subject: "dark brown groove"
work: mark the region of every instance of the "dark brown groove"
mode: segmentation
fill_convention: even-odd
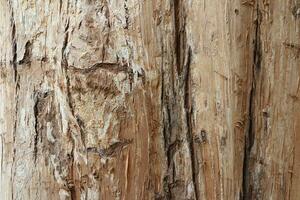
[[[165,74],[162,68],[162,75],[161,100],[163,107],[162,105],[163,124],[163,128],[164,148],[166,158],[168,170],[167,175],[164,177],[163,182],[164,199],[168,200],[172,199],[171,188],[171,178],[170,171],[172,163],[172,157],[170,149],[170,140],[172,133],[171,127],[170,127],[172,123],[171,116],[171,109],[170,100],[168,95],[168,91],[166,90],[164,81],[165,75]]]
[[[241,195],[241,199],[246,200],[253,199],[253,187],[251,183],[251,172],[250,168],[251,156],[251,150],[253,146],[255,138],[255,131],[254,127],[255,123],[254,120],[255,116],[254,111],[255,113],[255,101],[256,85],[256,81],[257,75],[261,69],[262,58],[261,33],[260,29],[261,19],[261,15],[259,5],[259,1],[256,4],[256,9],[255,30],[254,41],[253,58],[253,62],[251,82],[251,87],[248,106],[248,128],[246,132],[245,139],[244,153],[243,170],[243,175],[242,186],[243,190]]]
[[[174,0],[174,15],[175,49],[176,60],[177,72],[179,78],[184,78],[180,82],[180,87],[179,89],[184,91],[184,95],[183,99],[184,105],[187,130],[187,136],[186,136],[189,147],[189,153],[191,158],[191,162],[192,178],[196,200],[200,199],[199,198],[199,184],[197,180],[198,172],[197,159],[195,153],[193,139],[193,127],[192,120],[193,110],[192,101],[191,86],[190,68],[192,56],[192,52],[191,47],[187,44],[186,23],[186,17],[184,1],[178,0]]]
[[[253,143],[253,111],[254,92],[254,88],[251,88],[251,90],[249,99],[248,124],[248,129],[245,136],[244,156],[243,167],[243,184],[242,182],[243,191],[241,196],[243,200],[253,199],[251,197],[251,186],[249,185],[250,181],[250,170],[249,172],[250,164],[250,158],[251,150]]]
[[[59,12],[61,15],[62,5],[62,0],[59,0]]]
[[[39,98],[37,93],[36,101],[34,105],[34,114],[35,122],[34,126],[35,130],[34,143],[34,148],[33,153],[34,161],[36,164],[38,149],[38,141],[39,137],[38,126],[38,116],[39,112],[38,110]]]
[[[129,9],[127,3],[128,3],[127,0],[124,0],[124,4],[125,16],[125,24],[124,29],[128,29],[129,27],[130,21],[129,20],[130,12],[129,14]]]
[[[192,175],[192,179],[195,192],[195,196],[196,200],[200,199],[199,198],[199,188],[198,177],[197,179],[199,169],[197,161],[197,158],[195,154],[193,138],[193,123],[192,125],[193,117],[193,110],[191,92],[191,81],[190,68],[192,56],[192,51],[190,47],[189,46],[186,61],[186,65],[185,63],[184,69],[185,75],[184,73],[185,86],[184,84],[185,90],[184,103],[185,107],[187,124],[188,129],[187,132],[187,141],[188,141],[191,160]]]
[[[174,40],[175,46],[176,62],[177,70],[178,74],[181,74],[182,66],[183,68],[182,56],[184,55],[185,51],[184,46],[185,48],[185,38],[186,36],[185,31],[184,20],[182,2],[184,1],[178,0],[174,0],[174,26],[175,38],[175,42]]]
[[[165,79],[164,64],[164,47],[162,44],[161,49],[162,54],[161,71],[161,108],[162,114],[163,128],[162,133],[164,145],[164,150],[166,158],[167,166],[169,168],[171,161],[170,156],[169,158],[168,152],[169,140],[171,133],[169,125],[171,123],[170,116],[169,99],[167,99],[168,95],[167,94]],[[171,199],[171,195],[170,184],[169,185],[170,179],[169,181],[170,177],[168,174],[164,176],[163,181],[163,197],[162,195],[158,195],[157,200],[158,200],[163,198],[167,200]]]
[[[192,114],[193,110],[192,105],[191,87],[190,68],[192,53],[191,49],[187,43],[186,34],[186,19],[184,2],[179,0],[175,0],[172,2],[174,16],[173,27],[174,39],[173,43],[174,47],[173,54],[174,57],[173,64],[164,69],[164,58],[162,58],[161,80],[162,78],[161,94],[163,121],[163,130],[164,146],[168,170],[163,182],[164,194],[164,199],[174,199],[176,194],[175,191],[180,184],[180,180],[176,180],[176,174],[174,168],[176,167],[173,158],[177,150],[181,147],[183,142],[182,138],[186,138],[189,148],[189,152],[191,159],[192,182],[195,189],[195,199],[199,200],[199,187],[197,181],[197,174],[198,174],[196,157],[194,149],[192,127]],[[181,129],[181,119],[185,120],[183,126],[186,125],[187,129],[184,136],[179,130]],[[162,45],[162,52],[164,52],[164,48]]]
[[[65,75],[66,80],[67,100],[69,107],[71,112],[74,117],[75,118],[74,108],[72,102],[70,87],[70,80],[67,72],[68,64],[67,56],[65,51],[68,45],[69,35],[68,28],[69,30],[69,19],[65,27],[65,35],[61,52],[61,66],[62,70]],[[71,196],[71,200],[76,200],[77,198],[75,184],[74,186],[76,179],[75,181],[74,169],[75,171],[74,160],[74,156],[75,142],[73,138],[72,143],[72,150],[70,156],[70,161],[71,165],[69,167],[69,172],[68,177],[71,182],[72,180],[72,184],[70,185],[68,184],[69,189]],[[71,134],[72,136],[72,131],[70,127],[70,124],[68,124],[68,134]],[[69,0],[68,2],[68,7],[69,5]]]
[[[15,119],[13,129],[13,154],[12,158],[13,158],[12,162],[11,173],[11,181],[13,187],[14,184],[14,180],[15,172],[13,176],[13,171],[15,163],[15,159],[16,151],[15,143],[17,131],[18,119],[18,115],[19,105],[18,107],[19,101],[19,93],[20,85],[19,83],[20,79],[18,74],[17,63],[17,51],[16,26],[14,17],[14,13],[13,9],[12,2],[13,1],[9,0],[8,3],[11,14],[10,15],[11,38],[12,52],[12,56],[13,58],[11,63],[13,68],[15,85]],[[13,188],[12,186],[11,198],[14,199],[14,194],[14,186]]]
[[[69,171],[68,178],[70,179],[66,180],[71,182],[71,185],[68,181],[67,184],[68,188],[71,195],[70,196],[71,200],[76,200],[77,195],[76,194],[75,182],[76,182],[74,173],[75,169],[74,162],[74,156],[75,142],[76,141],[72,140],[72,149],[70,155],[69,153],[69,158],[71,161],[71,165],[69,165]],[[68,133],[71,134],[70,123],[68,126]]]
[[[32,43],[29,41],[27,41],[25,45],[25,51],[23,57],[18,63],[20,65],[25,64],[29,64],[31,63],[32,51]]]
[[[70,79],[67,72],[67,68],[69,67],[66,53],[65,52],[66,49],[68,44],[69,36],[68,27],[69,29],[69,19],[65,28],[65,35],[61,52],[62,56],[61,54],[61,65],[62,69],[65,74],[66,82],[67,88],[66,86],[67,91],[68,103],[70,109],[73,116],[75,117],[74,109],[72,103],[70,83]]]
[[[17,80],[18,73],[17,68],[17,50],[16,35],[15,36],[16,32],[16,28],[15,23],[16,22],[12,21],[12,37],[11,35],[12,39],[12,51],[13,59],[12,63],[14,71],[14,79],[16,83]]]
[[[18,76],[17,65],[17,50],[16,33],[16,26],[14,18],[14,13],[11,2],[9,2],[10,7],[11,11],[10,22],[10,26],[12,30],[11,31],[11,36],[12,52],[12,57],[13,55],[12,64],[14,72],[14,79],[16,83],[17,81]]]

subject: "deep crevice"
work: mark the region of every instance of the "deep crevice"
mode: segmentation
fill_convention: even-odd
[[[15,33],[16,35],[16,28],[14,20],[12,23],[12,51],[13,59],[12,63],[14,71],[14,79],[16,83],[18,78],[17,62],[17,47],[16,38]]]
[[[59,0],[59,12],[61,15],[62,5],[62,0]]]
[[[254,144],[255,137],[254,128],[255,97],[256,87],[256,79],[257,75],[261,69],[261,64],[262,50],[260,25],[261,23],[261,14],[259,6],[259,1],[256,4],[256,11],[255,30],[254,43],[253,58],[253,62],[251,82],[251,88],[249,96],[248,119],[248,129],[245,136],[244,158],[243,165],[243,173],[242,188],[243,190],[241,195],[241,199],[246,200],[253,198],[253,189],[250,181],[251,175],[250,165],[251,159],[251,150]]]
[[[34,161],[36,164],[38,149],[38,141],[39,137],[38,126],[38,115],[39,111],[38,110],[39,99],[38,96],[34,105],[34,112],[35,122],[34,126],[35,130],[34,143],[34,148],[33,153]]]
[[[69,18],[65,27],[65,35],[61,52],[61,68],[65,75],[66,81],[67,102],[69,106],[71,112],[75,119],[77,120],[75,116],[74,108],[72,102],[71,92],[70,85],[70,79],[68,75],[67,69],[68,65],[69,67],[66,53],[66,49],[68,45],[69,35],[68,28],[69,30]],[[71,195],[70,196],[72,200],[77,198],[75,185],[74,187],[75,180],[74,169],[74,156],[75,142],[73,138],[72,143],[72,149],[70,155],[70,161],[69,172],[68,177],[72,184],[68,184],[68,188]],[[70,127],[70,124],[68,124],[68,133],[72,135],[72,131]],[[68,0],[67,12],[68,12],[69,2]]]
[[[14,79],[16,83],[18,80],[17,62],[17,50],[16,33],[16,24],[15,24],[13,8],[12,7],[11,2],[9,2],[11,11],[10,21],[10,25],[12,29],[11,32],[11,37],[12,51],[12,55],[13,59],[12,60],[12,64],[14,72]]]
[[[182,180],[178,180],[176,173],[175,166],[173,159],[175,153],[181,148],[184,137],[189,147],[189,153],[191,164],[191,177],[194,190],[195,199],[199,200],[198,172],[198,165],[194,148],[192,119],[193,111],[191,91],[191,85],[190,68],[192,56],[192,50],[187,43],[186,30],[186,20],[184,3],[179,0],[173,1],[174,23],[174,43],[173,66],[172,64],[165,74],[163,67],[161,70],[162,76],[162,86],[161,91],[162,95],[161,99],[163,106],[162,108],[163,112],[163,124],[164,122],[163,133],[167,165],[168,169],[167,174],[164,179],[164,198],[168,199],[172,199],[174,195],[177,195],[175,191],[179,188],[184,187]],[[178,120],[182,119],[185,120],[182,128]],[[186,130],[185,135],[182,135],[181,130]],[[162,66],[165,64],[162,60]],[[162,46],[162,53],[164,49]]]
[[[25,45],[25,51],[23,57],[18,63],[20,65],[25,64],[29,64],[31,63],[32,51],[32,43],[29,41],[27,41]]]
[[[70,194],[71,200],[76,200],[77,198],[76,192],[76,188],[74,183],[75,183],[74,167],[74,156],[75,142],[76,141],[72,140],[72,149],[70,154],[69,155],[70,162],[69,169],[67,184]],[[68,125],[68,133],[71,134],[72,134],[71,132],[70,125]]]
[[[125,16],[125,24],[124,29],[128,29],[129,27],[130,22],[129,19],[130,14],[129,13],[129,9],[127,5],[127,0],[124,0],[124,4]]]
[[[71,93],[70,79],[67,72],[68,65],[69,67],[68,62],[66,52],[65,53],[68,44],[69,36],[69,31],[68,33],[69,25],[69,21],[68,19],[65,29],[65,35],[61,52],[62,52],[61,59],[61,65],[62,69],[65,74],[66,82],[67,88],[66,86],[67,94],[68,99],[67,99],[69,107],[73,116],[75,117],[74,109],[73,107]]]
[[[169,99],[165,99],[168,98],[164,87],[164,74],[162,69],[162,84],[161,91],[162,93],[161,100],[164,105],[162,109],[163,111],[163,132],[164,144],[164,148],[166,156],[167,165],[168,169],[167,174],[164,178],[163,181],[164,199],[168,200],[172,199],[171,188],[170,183],[172,182],[171,179],[170,170],[172,163],[172,157],[170,149],[170,140],[172,133],[172,131],[170,127],[172,122],[171,121],[171,112]]]
[[[168,148],[170,141],[169,142],[171,133],[170,126],[171,122],[170,117],[170,106],[169,99],[167,99],[168,96],[167,91],[165,87],[165,75],[166,75],[164,71],[164,47],[162,44],[161,49],[162,54],[163,52],[161,67],[161,102],[162,108],[161,106],[163,121],[163,128],[162,133],[164,144],[164,151],[166,156],[166,160],[168,169],[166,174],[163,179],[163,195],[157,195],[159,196],[154,199],[163,199],[167,200],[171,199],[171,190],[169,182],[170,182],[170,176],[168,175],[171,162],[171,161]]]
[[[33,155],[35,165],[38,157],[38,144],[39,140],[42,140],[42,136],[40,128],[41,128],[41,121],[39,121],[39,117],[41,117],[40,115],[43,110],[43,108],[45,105],[45,101],[50,94],[52,94],[48,91],[46,92],[42,92],[39,91],[35,92],[35,102],[33,107],[34,121],[34,135],[33,146],[34,144],[33,151]]]
[[[193,126],[192,122],[193,110],[191,92],[191,87],[190,68],[192,56],[192,51],[190,47],[189,46],[186,61],[186,63],[184,67],[185,75],[184,73],[185,86],[184,84],[185,90],[184,88],[185,93],[184,100],[184,105],[186,113],[187,135],[187,141],[188,141],[191,160],[192,175],[193,187],[194,185],[195,196],[196,200],[200,199],[199,198],[199,185],[197,175],[198,177],[199,167],[197,162],[197,158],[195,154],[193,138]]]
[[[186,35],[185,24],[184,5],[182,5],[184,1],[178,0],[174,0],[174,20],[175,40],[175,45],[176,62],[177,70],[178,74],[181,74],[184,63],[183,62],[185,58],[184,57],[187,45],[186,44]]]
[[[195,154],[193,138],[193,130],[192,119],[193,111],[191,91],[191,86],[190,68],[192,56],[192,52],[191,47],[187,44],[186,21],[185,8],[183,4],[184,2],[180,0],[174,0],[174,16],[175,24],[174,22],[175,36],[175,49],[176,59],[177,73],[180,79],[181,77],[183,81],[180,81],[180,87],[179,89],[184,91],[184,97],[183,97],[187,130],[187,136],[186,136],[189,147],[189,153],[191,158],[191,162],[192,178],[196,200],[200,199],[199,198],[199,184],[197,180],[198,172],[197,158]]]
[[[17,50],[16,27],[12,2],[11,0],[8,2],[11,14],[10,15],[10,27],[12,28],[11,33],[12,56],[13,58],[11,62],[13,69],[15,85],[15,117],[13,129],[13,152],[12,161],[11,174],[14,174],[13,173],[14,166],[15,164],[15,159],[16,151],[15,142],[17,133],[18,121],[19,100],[19,96],[20,82],[19,84],[20,79],[18,74],[17,63]],[[14,181],[13,177],[15,176],[11,175],[11,181],[12,185],[14,185]],[[14,199],[14,188],[12,192],[11,198]]]

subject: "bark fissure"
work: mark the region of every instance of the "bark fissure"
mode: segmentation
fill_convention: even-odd
[[[170,188],[169,179],[170,178],[168,174],[169,168],[171,161],[170,157],[168,152],[169,140],[171,133],[170,129],[169,124],[171,124],[170,115],[170,110],[169,99],[167,99],[168,96],[167,91],[167,87],[165,79],[164,64],[164,56],[162,56],[161,71],[161,106],[163,121],[163,128],[162,133],[164,145],[164,151],[166,158],[166,163],[168,168],[166,174],[163,179],[163,196],[159,195],[156,199],[160,199],[165,198],[163,199],[169,200],[171,197],[171,192]],[[162,44],[161,48],[161,52],[164,52],[164,47]]]
[[[16,83],[17,81],[18,76],[17,61],[17,50],[16,33],[16,26],[15,24],[13,11],[11,11],[11,28],[12,26],[11,37],[12,51],[13,61],[12,59],[12,64],[14,72],[14,79]]]
[[[167,174],[164,178],[163,183],[164,192],[164,196],[167,200],[171,199],[171,188],[170,184],[171,178],[170,171],[169,171],[171,166],[172,158],[170,147],[170,144],[171,130],[170,126],[172,122],[171,121],[171,116],[170,103],[168,99],[165,98],[167,97],[165,92],[164,84],[162,84],[162,104],[164,104],[163,113],[163,130],[164,146],[166,157],[167,164],[168,168]],[[162,77],[162,81],[163,83],[164,76]]]
[[[65,34],[62,48],[61,53],[61,66],[63,69],[64,71],[65,69],[68,65],[66,54],[65,50],[66,50],[68,43],[69,35],[68,31],[69,27],[69,21],[68,19],[65,29]]]
[[[183,68],[182,62],[182,58],[184,54],[185,50],[186,41],[185,24],[184,25],[185,21],[183,12],[183,8],[182,1],[180,0],[175,0],[174,3],[174,20],[175,40],[175,52],[176,56],[177,70],[178,74],[181,74],[182,66]]]
[[[173,191],[175,187],[177,187],[176,181],[175,164],[173,159],[174,155],[180,146],[181,142],[180,137],[177,132],[179,128],[178,125],[182,122],[179,122],[180,117],[180,101],[182,100],[178,94],[181,88],[175,83],[176,79],[174,79],[174,66],[176,71],[176,65],[169,65],[165,72],[163,68],[161,69],[162,77],[162,84],[161,89],[162,95],[161,99],[162,103],[163,121],[163,128],[164,148],[167,164],[167,171],[165,176],[163,180],[164,196],[163,198],[168,200],[174,198],[174,193]],[[164,56],[161,61],[163,61],[162,66],[164,65]],[[162,46],[162,52],[164,52],[164,46]],[[176,39],[175,43],[176,45]]]
[[[261,34],[260,30],[261,18],[259,3],[257,1],[256,6],[255,33],[254,38],[253,61],[252,73],[251,82],[251,88],[249,97],[248,110],[248,128],[246,132],[245,139],[244,155],[243,168],[243,178],[242,182],[243,192],[242,196],[244,200],[248,199],[252,199],[252,186],[250,183],[251,173],[250,168],[251,154],[251,150],[253,146],[255,138],[254,126],[255,122],[254,120],[255,116],[254,114],[255,106],[256,78],[257,74],[261,68],[262,59]]]
[[[64,72],[65,76],[66,84],[67,102],[72,115],[76,120],[74,108],[72,102],[71,90],[70,81],[67,70],[68,66],[68,62],[66,53],[66,49],[68,45],[69,37],[69,30],[68,32],[69,26],[69,18],[65,27],[65,35],[61,52],[61,63],[62,71]],[[77,196],[76,193],[76,189],[74,185],[75,181],[75,174],[74,157],[75,157],[74,153],[75,147],[75,143],[74,139],[72,139],[72,149],[70,155],[70,163],[69,167],[68,178],[71,183],[72,184],[68,184],[68,188],[70,192],[70,196],[72,200],[74,199],[75,200]],[[68,131],[67,131],[71,136],[72,132],[70,122],[69,122],[68,127]],[[69,5],[69,0],[68,2],[68,7]]]
[[[251,186],[249,184],[250,172],[249,170],[251,149],[253,144],[253,134],[253,111],[253,106],[252,106],[254,99],[254,88],[252,88],[250,93],[249,106],[248,121],[249,125],[248,129],[246,133],[245,140],[244,154],[243,169],[243,186],[243,191],[242,196],[244,200],[246,200],[250,198],[252,196],[249,196],[251,192],[249,191]]]
[[[59,0],[59,13],[61,13],[62,7],[62,5],[63,1],[61,0]]]
[[[174,0],[174,9],[175,21],[174,25],[175,31],[175,48],[177,71],[178,75],[182,80],[180,84],[181,89],[184,93],[184,97],[183,97],[187,130],[187,136],[186,136],[189,148],[189,151],[191,162],[192,179],[195,195],[196,200],[200,199],[199,198],[199,185],[197,177],[198,175],[198,169],[197,160],[194,148],[193,135],[193,126],[192,121],[193,109],[191,91],[191,70],[190,68],[192,56],[192,52],[191,47],[187,44],[186,21],[186,15],[185,6],[182,1],[178,0]]]
[[[19,105],[19,89],[20,87],[19,82],[19,78],[17,66],[17,48],[16,27],[13,8],[12,1],[9,1],[8,4],[9,4],[10,12],[10,26],[12,30],[11,31],[11,35],[12,55],[12,65],[14,73],[15,89],[15,119],[13,129],[13,147],[12,166],[16,165],[15,164],[16,158],[16,149],[15,145],[17,132],[18,122],[18,118],[19,108],[18,103]],[[16,172],[13,172],[14,167],[11,167],[11,173],[12,195],[12,199],[14,199],[14,186],[13,188],[14,182],[14,176]]]
[[[198,172],[197,160],[194,148],[193,137],[193,126],[192,121],[193,109],[192,102],[190,68],[192,56],[192,48],[188,45],[186,35],[186,16],[184,4],[180,1],[177,0],[173,2],[174,22],[173,26],[174,28],[174,59],[173,65],[168,70],[169,74],[165,74],[163,69],[161,70],[162,76],[162,82],[161,91],[162,95],[161,99],[163,106],[163,135],[165,147],[166,158],[168,169],[167,175],[164,179],[164,191],[166,199],[172,199],[178,194],[174,191],[178,188],[184,187],[185,183],[178,176],[175,169],[177,164],[174,160],[174,156],[178,150],[180,150],[183,146],[183,142],[186,142],[188,146],[188,152],[191,165],[191,180],[194,190],[194,199],[199,199]],[[184,131],[186,135],[180,135],[182,134],[180,130]],[[184,120],[183,123],[179,120]]]
[[[61,52],[62,52],[61,65],[62,69],[65,74],[66,84],[67,95],[67,99],[71,113],[72,113],[73,117],[75,117],[74,107],[73,106],[72,102],[71,89],[70,82],[70,78],[67,72],[67,69],[69,66],[67,58],[66,51],[65,53],[68,44],[69,36],[69,31],[68,33],[69,25],[69,19],[65,28],[65,35]]]
[[[191,77],[190,67],[192,56],[192,51],[190,47],[189,46],[186,60],[187,60],[184,68],[185,74],[184,73],[185,87],[185,98],[184,102],[185,106],[187,125],[187,141],[188,141],[191,160],[192,175],[192,179],[195,193],[195,196],[196,200],[200,199],[199,198],[199,185],[197,177],[198,176],[199,168],[197,161],[196,155],[195,154],[193,138],[193,123],[192,125],[193,119],[193,110],[191,92]]]
[[[74,156],[75,142],[76,141],[72,140],[72,148],[71,152],[69,156],[70,156],[70,162],[68,176],[68,180],[67,184],[70,194],[71,200],[76,200],[76,189],[74,184],[76,180],[75,179],[74,170],[75,172],[74,165]],[[69,123],[68,132],[69,133],[71,133],[70,125]]]
[[[38,149],[38,141],[39,137],[38,124],[38,112],[39,114],[38,109],[39,99],[38,96],[34,105],[34,114],[35,122],[34,127],[35,131],[34,142],[34,146],[33,155],[34,161],[36,164]]]
[[[124,0],[124,4],[125,16],[125,24],[124,29],[128,29],[129,27],[129,22],[130,24],[129,18],[130,14],[129,13],[129,9],[127,3],[128,3],[127,0]]]
[[[19,65],[26,64],[30,64],[32,55],[32,45],[31,41],[27,41],[25,45],[25,51],[23,57],[18,63]]]

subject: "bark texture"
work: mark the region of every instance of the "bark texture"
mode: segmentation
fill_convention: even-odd
[[[0,170],[0,199],[9,200],[19,199],[126,200],[154,200],[285,199],[296,200],[300,198],[300,32],[300,1],[293,0],[127,0],[0,0]]]

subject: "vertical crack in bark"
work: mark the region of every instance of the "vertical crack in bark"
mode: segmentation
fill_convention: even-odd
[[[184,2],[180,0],[174,0],[174,12],[175,24],[174,22],[175,30],[175,50],[176,56],[177,72],[179,76],[183,78],[182,83],[180,89],[184,91],[184,107],[186,115],[187,136],[186,136],[189,147],[189,152],[191,159],[192,180],[194,188],[195,196],[196,200],[200,199],[199,198],[199,185],[197,179],[198,172],[197,159],[195,153],[193,141],[193,135],[192,114],[193,110],[192,101],[191,90],[190,86],[191,82],[190,71],[190,67],[192,56],[192,52],[191,47],[187,44],[186,21],[186,14]]]
[[[16,26],[14,16],[14,14],[12,2],[11,0],[7,2],[9,3],[8,4],[10,9],[11,14],[10,15],[10,26],[12,30],[11,31],[11,36],[12,54],[12,58],[13,56],[12,63],[11,62],[13,69],[14,73],[15,89],[15,117],[13,131],[13,154],[12,158],[13,158],[11,170],[11,175],[12,193],[12,199],[14,199],[14,175],[12,175],[16,173],[13,173],[15,162],[15,158],[16,150],[15,143],[17,130],[18,118],[18,113],[19,107],[18,109],[19,99],[19,87],[20,89],[19,81],[19,77],[17,67],[17,50],[16,31]]]
[[[171,132],[170,127],[171,122],[170,117],[170,112],[169,97],[167,100],[168,94],[167,88],[165,88],[165,74],[163,66],[164,66],[164,56],[162,56],[161,71],[161,99],[162,105],[161,110],[162,108],[163,122],[163,133],[164,145],[164,149],[166,156],[168,170],[171,162],[170,156],[168,154],[168,149]],[[169,176],[168,174],[164,177],[163,182],[163,188],[164,198],[167,200],[171,199],[171,193],[169,181]],[[164,47],[162,44],[161,51],[164,55]]]
[[[18,74],[17,67],[17,50],[16,33],[16,27],[14,19],[14,14],[13,10],[12,5],[10,5],[11,7],[11,17],[10,21],[12,30],[11,33],[11,38],[12,50],[12,54],[13,58],[12,62],[14,73],[14,79],[16,83],[17,81]]]
[[[252,199],[253,194],[252,190],[253,190],[250,180],[251,176],[250,168],[251,154],[251,150],[253,146],[255,138],[254,128],[255,106],[256,79],[257,75],[261,68],[261,57],[262,55],[261,36],[260,26],[261,22],[261,15],[259,6],[259,2],[257,0],[256,7],[255,32],[254,41],[253,59],[253,63],[251,83],[251,89],[249,98],[248,117],[248,129],[245,136],[244,158],[243,169],[243,181],[242,185],[243,189],[242,196],[241,194],[243,200]]]
[[[69,21],[68,19],[65,29],[65,35],[62,48],[61,53],[61,66],[63,69],[64,72],[65,70],[68,65],[67,59],[65,51],[68,44],[69,35],[68,31],[69,27]]]
[[[69,19],[65,28],[65,35],[62,48],[62,56],[61,65],[62,69],[65,74],[66,82],[67,88],[66,86],[67,92],[67,99],[70,110],[73,116],[75,117],[74,114],[75,114],[74,109],[72,102],[71,89],[70,82],[70,78],[67,72],[68,64],[68,62],[66,52],[65,53],[68,44],[69,36],[69,31],[68,33],[69,25]]]
[[[178,194],[176,190],[186,186],[180,183],[183,180],[179,180],[176,173],[176,164],[173,159],[175,154],[181,146],[183,141],[182,138],[185,138],[189,148],[189,155],[191,163],[191,181],[193,185],[195,198],[197,200],[199,199],[199,187],[197,181],[198,168],[197,161],[194,149],[192,127],[193,129],[192,120],[192,105],[190,69],[192,55],[192,51],[187,43],[185,6],[183,2],[179,0],[175,0],[173,3],[174,20],[173,24],[174,28],[174,39],[173,44],[175,49],[174,51],[173,64],[167,70],[166,74],[163,68],[164,60],[162,57],[162,70],[161,68],[162,78],[161,96],[163,115],[163,121],[164,125],[163,129],[163,133],[168,170],[167,174],[163,180],[164,190],[164,199],[172,199]],[[164,48],[162,45],[162,52],[164,52]],[[186,131],[182,133],[180,130]],[[182,135],[183,133],[187,135]]]
[[[169,169],[170,169],[172,159],[170,153],[169,148],[170,144],[171,130],[170,126],[171,124],[171,115],[170,104],[167,91],[167,88],[165,88],[165,81],[164,83],[165,74],[163,68],[161,70],[162,76],[161,81],[162,79],[161,94],[162,109],[163,115],[163,132],[164,144],[164,148],[166,156],[167,165],[168,169],[167,174],[164,178],[163,181],[164,198],[167,200],[171,199],[170,177]],[[163,67],[163,62],[162,65]]]
[[[61,15],[62,6],[62,2],[63,4],[62,0],[59,0],[59,12]]]
[[[74,109],[71,100],[70,81],[67,70],[68,64],[68,62],[66,52],[65,53],[68,44],[69,36],[69,31],[68,33],[69,25],[69,18],[68,20],[65,29],[65,35],[61,52],[61,65],[63,73],[65,74],[66,82],[67,88],[66,86],[67,92],[67,101],[71,112],[74,117]],[[74,156],[75,142],[73,138],[72,143],[72,148],[70,156],[70,162],[68,178],[69,180],[72,184],[68,184],[69,190],[71,195],[70,195],[72,200],[75,199],[76,199],[76,190],[74,185],[73,184],[75,183],[74,168]],[[68,128],[68,133],[72,135],[72,131],[69,123]]]
[[[129,9],[127,3],[128,3],[127,0],[124,0],[124,4],[125,16],[125,24],[124,29],[128,29],[129,27],[129,22],[130,24],[129,18],[130,14],[129,13]]]
[[[42,139],[41,134],[42,136],[41,132],[40,127],[41,129],[41,124],[40,126],[41,121],[39,121],[40,115],[43,110],[44,105],[45,107],[45,102],[46,98],[51,94],[48,92],[43,92],[37,91],[35,94],[35,103],[33,108],[34,114],[34,120],[35,118],[34,128],[35,132],[34,139],[33,143],[34,141],[33,153],[34,163],[36,164],[38,156],[38,145],[39,139]]]
[[[257,1],[256,13],[255,28],[255,35],[254,52],[254,62],[253,77],[253,81],[255,81],[255,76],[257,71],[258,72],[260,70],[261,66],[262,47],[261,44],[261,31],[260,27],[261,21],[261,19],[262,21],[261,16],[262,18],[259,6],[259,1]]]
[[[17,63],[20,65],[25,64],[29,64],[31,63],[32,51],[32,45],[31,41],[27,41],[25,45],[25,50],[23,58]]]
[[[70,155],[69,154],[70,161],[67,184],[70,194],[71,200],[76,200],[76,189],[74,184],[76,183],[75,179],[74,170],[75,172],[74,165],[74,156],[75,142],[76,141],[72,140],[72,149]],[[68,133],[71,134],[73,133],[71,133],[70,124],[68,127]]]
[[[253,85],[250,92],[249,102],[248,125],[248,129],[245,136],[244,156],[243,167],[243,181],[242,185],[243,189],[242,195],[242,199],[247,200],[247,199],[251,199],[250,182],[249,177],[250,179],[250,170],[249,172],[250,164],[250,159],[251,149],[254,141],[253,128],[253,118],[254,90]]]
[[[179,0],[174,0],[174,19],[175,39],[175,50],[176,56],[177,70],[178,74],[181,74],[183,66],[183,62],[186,48],[186,38],[185,21],[184,8],[183,1]]]
[[[190,47],[189,47],[187,51],[188,51],[186,61],[186,63],[183,70],[184,70],[184,76],[185,84],[184,82],[185,92],[184,103],[185,107],[187,124],[187,137],[191,159],[192,177],[193,184],[195,193],[195,196],[196,200],[200,199],[199,198],[199,185],[197,177],[198,175],[198,170],[199,172],[197,160],[195,153],[193,139],[193,127],[192,120],[193,110],[191,92],[191,84],[190,71],[190,67],[192,56],[192,51]]]
[[[39,137],[38,126],[38,110],[39,98],[38,95],[34,106],[34,111],[35,123],[34,127],[35,129],[34,144],[33,156],[35,164],[36,164],[38,149],[38,141]]]

